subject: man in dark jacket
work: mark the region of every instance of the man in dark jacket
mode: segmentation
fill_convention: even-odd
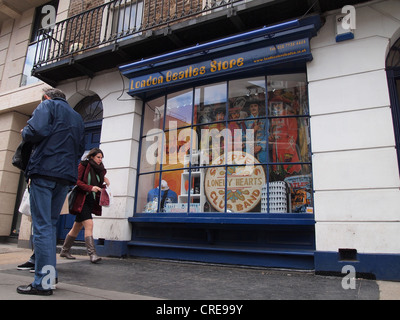
[[[17,292],[23,294],[51,295],[56,276],[56,226],[58,218],[70,186],[76,184],[78,163],[84,151],[84,124],[81,116],[71,108],[67,102],[64,93],[57,89],[46,89],[42,98],[42,101],[35,110],[22,131],[22,138],[35,144],[25,172],[26,178],[31,180],[30,185],[30,198],[33,229],[33,240],[35,251],[35,277],[33,283],[27,286],[21,286],[17,288]]]

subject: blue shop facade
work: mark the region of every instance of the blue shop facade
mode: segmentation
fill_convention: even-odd
[[[384,280],[400,280],[400,229],[397,206],[400,200],[399,159],[399,32],[400,28],[377,12],[395,13],[396,3],[388,1],[357,6],[357,28],[350,37],[337,35],[338,11],[310,15],[188,46],[176,46],[176,50],[164,50],[152,56],[147,51],[144,59],[136,58],[91,78],[76,78],[59,85],[72,98],[97,91],[104,109],[100,141],[114,193],[114,205],[103,209],[103,216],[94,218],[94,235],[99,255],[159,258],[239,265],[313,270],[317,273],[341,274],[349,266],[354,267],[358,275]],[[76,57],[77,63],[86,61],[83,54]],[[83,85],[87,91],[74,92]]]
[[[319,15],[304,19],[294,20],[143,60],[120,67],[121,73],[129,79],[129,95],[140,98],[143,102],[134,215],[129,220],[132,226],[132,239],[128,243],[127,255],[231,264],[306,269],[314,269],[315,236],[313,198],[313,182],[306,64],[313,59],[310,48],[310,41],[317,33],[321,25]]]

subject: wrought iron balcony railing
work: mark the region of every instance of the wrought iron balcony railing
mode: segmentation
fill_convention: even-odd
[[[76,54],[102,47],[125,40],[131,39],[141,35],[145,35],[148,30],[160,29],[185,20],[210,13],[219,10],[223,10],[251,0],[114,0],[90,10],[86,11],[62,21],[47,29],[40,29],[37,36],[36,51],[33,67],[34,71],[38,67],[51,64]]]

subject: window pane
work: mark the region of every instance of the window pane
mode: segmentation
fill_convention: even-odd
[[[188,212],[188,203],[190,203],[190,213],[204,212],[204,206],[206,200],[204,190],[204,179],[205,169],[190,169],[186,167],[186,170],[177,172],[172,174],[175,181],[180,183],[179,187],[180,193],[178,197],[178,204],[170,205],[171,209],[170,213],[171,212]],[[167,175],[172,173],[164,173],[163,176]],[[186,166],[190,164],[186,162]],[[179,177],[176,175],[178,173]]]
[[[268,89],[268,111],[270,116],[302,115],[308,115],[309,113],[306,74],[302,73],[298,74],[276,75],[267,77]]]
[[[246,135],[246,152],[250,154],[255,156],[257,160],[261,163],[265,163],[267,160],[267,127],[266,129],[267,120],[262,118],[258,118],[262,116],[259,111],[263,109],[264,102],[260,102],[255,100],[250,103],[249,108],[250,114],[247,119],[256,118],[258,119],[244,121],[244,125],[247,130]]]
[[[172,127],[181,127],[190,126],[192,122],[193,89],[181,91],[167,96],[167,106],[165,128],[166,130]]]
[[[94,96],[89,96],[82,99],[75,107],[75,111],[79,113],[82,117],[85,123],[87,122],[94,121],[99,121],[103,119],[103,107],[102,102],[99,96],[97,95],[92,95]]]
[[[149,101],[145,103],[144,119],[143,126],[143,136],[147,135],[151,129],[163,129],[163,122],[165,103],[165,96]]]
[[[232,140],[230,131],[226,127],[225,123],[219,122],[221,123],[214,123],[209,125],[201,126],[197,127],[198,137],[200,142],[201,164],[204,165],[218,165],[225,164],[225,149],[230,145]]]
[[[227,83],[219,83],[212,85],[199,87],[195,89],[195,107],[196,118],[194,123],[203,124],[217,121],[221,121],[225,120],[226,111],[227,91]]]
[[[295,163],[300,162],[299,152],[300,148],[298,143],[299,133],[298,121],[297,118],[274,118],[270,120],[270,135],[269,140],[272,153],[272,162],[281,163],[289,163],[284,165],[280,165],[280,169],[285,176],[297,173],[301,170],[301,166]]]
[[[158,211],[158,202],[153,200],[158,198],[156,191],[149,192],[158,186],[159,182],[155,174],[146,174],[139,176],[138,185],[138,189],[137,208],[137,212],[153,213]]]
[[[261,212],[261,208],[262,190],[266,183],[266,178],[263,166],[257,165],[244,166],[228,167],[228,186],[227,190],[228,210],[235,212]]]
[[[159,128],[158,131],[148,135],[142,139],[141,155],[140,164],[140,173],[147,172],[157,171],[160,169],[160,165],[165,158],[166,160],[166,150],[164,142],[163,142],[165,138],[163,133]]]
[[[211,168],[206,169],[205,182],[205,192],[207,199],[207,208],[208,212],[225,212],[225,200],[226,196],[225,183],[226,170],[225,167],[217,167]]]
[[[185,129],[164,132],[160,129],[154,129],[147,136],[142,138],[140,170],[141,173],[145,172],[158,171],[161,169],[161,163],[162,165],[162,170],[170,170],[182,168],[186,156],[190,155],[190,145],[191,131],[190,127]]]
[[[180,179],[182,175],[183,170],[177,170],[175,171],[166,171],[162,172],[161,177],[162,181],[161,182],[161,197],[160,208],[161,212],[171,212],[171,208],[174,208],[179,201],[178,195],[181,193],[181,186]],[[159,174],[156,174],[157,180],[159,179]]]
[[[274,118],[270,119],[269,130],[269,144],[270,148],[271,162],[279,163],[281,164],[272,166],[282,175],[286,176],[296,174],[301,171],[301,166],[298,162],[311,162],[309,123],[309,119],[305,118],[299,118],[289,117],[287,118]]]
[[[173,204],[178,203],[178,196],[177,194],[180,190],[179,180],[182,173],[181,171],[168,171],[162,174],[161,189],[160,191],[159,185],[160,173],[141,175],[139,181],[140,188],[138,194],[138,212],[150,213],[163,212],[168,212],[174,207],[168,204]]]
[[[242,119],[246,118],[250,116],[249,103],[254,100],[261,101],[265,101],[265,77],[257,77],[251,78],[237,80],[229,82],[229,118],[232,119],[234,115],[236,119]],[[265,116],[265,103],[259,111],[259,112]],[[234,114],[238,112],[238,115]]]
[[[191,143],[190,142],[192,138],[192,132],[191,128],[185,128],[183,129],[176,129],[165,132],[165,140],[164,144],[165,148],[165,155],[163,163],[163,170],[169,170],[173,169],[182,168],[186,157],[190,154]]]
[[[299,146],[298,154],[301,162],[311,162],[311,150],[310,129],[310,122],[309,118],[297,118],[298,124],[298,148]]]
[[[113,16],[114,31],[118,36],[125,40],[134,36],[129,34],[131,34],[139,30],[141,27],[143,8],[143,1],[135,1],[125,0],[115,4],[115,8],[114,17]],[[128,35],[125,38],[124,35]]]
[[[227,140],[228,144],[228,152],[233,151],[246,151],[246,128],[244,123],[241,119],[236,121],[230,121],[228,124],[229,136],[227,138],[231,140]],[[236,113],[236,112],[230,115],[234,117],[231,119],[237,119],[236,116],[239,117],[239,112]]]
[[[28,49],[25,64],[21,82],[21,86],[29,85],[34,83],[39,82],[39,79],[32,76],[31,73],[33,66],[36,50],[37,45],[35,42],[35,44],[28,47]]]
[[[270,174],[270,212],[272,213],[276,212],[284,213],[289,212],[298,213],[313,213],[313,200],[311,166],[309,165],[301,165],[300,170],[298,174],[290,175],[284,174],[280,166],[271,166],[269,174]],[[278,202],[282,204],[282,195],[278,193],[283,191],[285,188],[288,211],[279,208]],[[273,192],[279,192],[274,194]]]
[[[259,165],[244,165],[242,166],[234,166],[210,168],[208,169],[205,181],[205,189],[208,200],[213,209],[220,212],[225,212],[225,197],[227,201],[227,212],[245,213],[248,212],[261,212],[261,191],[266,182],[265,169]]]

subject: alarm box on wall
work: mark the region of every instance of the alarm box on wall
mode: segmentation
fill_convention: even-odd
[[[336,42],[339,42],[347,40],[354,39],[354,31],[356,27],[356,12],[354,7],[349,5],[348,6],[344,6],[342,9],[342,14],[336,16],[335,30],[336,32]]]

